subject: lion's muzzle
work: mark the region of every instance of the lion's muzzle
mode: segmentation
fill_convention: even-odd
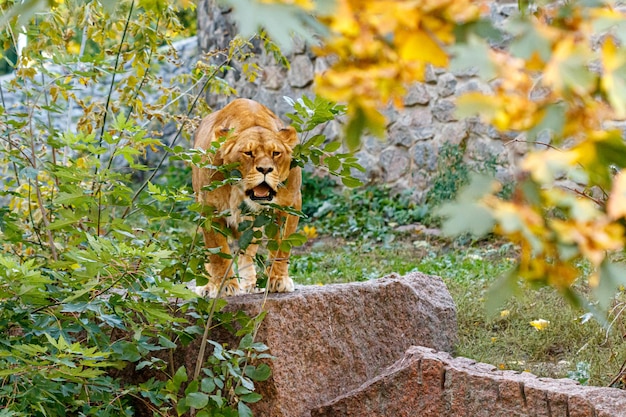
[[[265,181],[260,184],[246,191],[245,193],[247,197],[254,201],[272,201],[276,195],[276,191]]]

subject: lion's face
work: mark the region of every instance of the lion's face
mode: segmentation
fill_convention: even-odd
[[[239,169],[242,175],[240,186],[250,207],[256,207],[256,203],[267,202],[272,202],[276,196],[279,188],[284,186],[284,181],[288,178],[289,174],[293,148],[297,142],[296,131],[290,127],[275,131],[260,127],[251,127],[240,133],[235,132],[233,137],[222,145],[222,155],[225,164],[239,163]]]

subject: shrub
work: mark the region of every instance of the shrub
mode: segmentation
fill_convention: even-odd
[[[199,245],[201,224],[211,221],[211,214],[194,202],[185,167],[162,169],[166,164],[198,163],[198,155],[186,146],[199,116],[208,110],[202,98],[206,91],[231,91],[217,75],[233,61],[249,57],[251,43],[235,37],[228,51],[215,51],[216,65],[199,62],[190,74],[163,81],[152,71],[166,60],[180,64],[172,48],[157,48],[163,42],[171,46],[167,34],[183,31],[176,10],[151,3],[121,2],[108,9],[95,2],[63,2],[37,17],[37,23],[29,28],[30,42],[9,86],[2,85],[2,99],[12,93],[24,97],[19,105],[11,108],[3,101],[0,114],[2,140],[0,172],[1,195],[0,228],[3,243],[0,254],[0,406],[7,415],[132,415],[137,401],[159,416],[196,410],[197,415],[251,415],[247,404],[259,400],[253,383],[268,378],[269,368],[258,360],[267,359],[266,347],[251,338],[262,317],[223,314],[224,301],[199,299],[186,285],[192,280],[205,281],[206,250]],[[304,124],[298,128],[306,135],[309,129],[341,112],[341,108],[322,100],[301,99],[295,112]],[[333,157],[323,139],[305,143],[297,152],[301,163],[326,155],[332,168],[350,182],[351,156]],[[166,352],[201,336],[203,343],[195,369],[187,369],[167,359]],[[232,351],[208,340],[210,328],[218,324],[235,329],[242,342]],[[113,376],[117,368],[150,369],[161,378],[144,381],[123,381]],[[243,237],[272,240],[273,236],[258,235],[249,223]],[[74,37],[89,43],[89,53],[75,49]],[[160,136],[164,126],[176,126],[170,137]],[[302,240],[294,235],[282,243],[290,246]],[[261,214],[263,225],[275,221]],[[203,354],[207,344],[210,349],[206,362]]]
[[[316,226],[321,234],[348,239],[357,239],[365,241],[389,242],[395,238],[394,228],[399,225],[414,223],[422,221],[426,214],[425,207],[417,204],[412,201],[409,193],[393,194],[388,187],[381,185],[373,185],[352,190],[342,190],[332,186],[332,181],[305,176],[304,199],[310,218],[303,221]]]

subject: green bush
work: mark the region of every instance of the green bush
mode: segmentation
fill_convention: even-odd
[[[471,165],[464,159],[465,147],[463,143],[459,145],[448,143],[443,143],[439,150],[437,170],[432,180],[432,184],[425,195],[424,201],[429,208],[427,217],[425,221],[430,224],[437,225],[441,225],[441,219],[436,215],[432,214],[436,208],[447,202],[454,201],[459,191],[470,183],[471,175],[477,173],[485,174],[491,177],[495,177],[498,164],[497,156],[492,155],[485,160],[475,162]],[[502,190],[497,194],[503,198],[509,198],[514,188],[514,183],[510,182],[502,185]]]
[[[394,229],[399,225],[409,224],[422,221],[426,214],[425,207],[413,202],[409,194],[393,194],[387,186],[375,185],[354,189],[339,189],[332,180],[305,175],[303,200],[307,202],[305,213],[310,217],[303,222],[316,227],[318,233],[347,239],[356,239],[365,241],[390,242],[395,236]]]
[[[189,281],[206,282],[204,266],[207,250],[201,246],[200,227],[214,216],[196,203],[190,188],[189,166],[202,158],[187,146],[197,118],[208,110],[202,98],[207,91],[230,91],[218,75],[233,61],[249,58],[252,44],[239,38],[232,39],[229,51],[216,51],[217,65],[198,63],[193,71],[166,84],[153,71],[163,62],[176,59],[169,48],[161,49],[158,45],[172,43],[169,34],[185,31],[176,8],[150,2],[99,3],[66,1],[39,15],[30,28],[30,40],[23,59],[18,63],[15,78],[2,92],[23,96],[20,107],[0,106],[0,186],[0,234],[3,244],[0,248],[0,403],[1,415],[24,416],[65,415],[110,416],[133,415],[137,402],[156,415],[175,415],[195,410],[196,416],[250,416],[248,404],[259,400],[254,384],[269,377],[267,348],[251,338],[264,315],[254,317],[222,312],[225,301],[199,299],[188,287]],[[354,161],[349,153],[335,157],[331,152],[338,144],[324,144],[325,138],[316,137],[298,148],[298,163],[319,162],[320,156],[349,183]],[[311,128],[342,113],[342,108],[324,100],[302,98],[293,111],[305,138]],[[168,352],[199,337],[203,337],[195,369],[186,369],[171,359]],[[210,340],[210,330],[221,324],[241,339],[237,349],[227,349]],[[116,378],[119,368],[146,369],[160,377],[140,382]],[[242,249],[254,239],[272,240],[273,236],[258,234],[251,221],[241,229],[248,242],[239,242]],[[91,53],[75,51],[72,43],[77,35],[89,41]],[[163,139],[158,132],[168,123],[177,126],[177,134]],[[104,97],[83,97],[77,92],[84,89],[104,90]],[[302,235],[284,238],[283,246],[301,243]],[[275,224],[275,220],[262,213],[254,223]],[[148,153],[156,154],[156,160],[145,158]]]

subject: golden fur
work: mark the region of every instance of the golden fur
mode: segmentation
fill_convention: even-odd
[[[212,191],[202,190],[205,186],[224,179],[223,174],[216,170],[192,166],[192,181],[197,201],[213,208],[217,214],[228,210],[229,216],[215,220],[223,227],[230,227],[236,239],[239,235],[237,228],[242,219],[241,208],[242,203],[248,206],[252,212],[259,212],[264,201],[301,210],[301,171],[299,167],[290,169],[293,148],[298,141],[295,129],[284,126],[277,116],[266,107],[254,101],[246,99],[238,99],[203,119],[195,135],[194,145],[195,149],[210,149],[212,143],[227,137],[209,162],[215,166],[237,163],[243,179],[232,185],[225,185]],[[209,255],[209,262],[206,267],[210,279],[206,286],[197,288],[197,293],[215,297],[222,279],[228,279],[225,285],[224,294],[229,295],[254,291],[256,284],[256,274],[254,263],[257,245],[252,243],[238,258],[237,262],[239,279],[236,278],[230,260],[216,255]],[[288,252],[278,251],[270,253],[271,264],[268,268],[270,292],[290,292],[294,290],[294,283],[288,275]],[[227,237],[208,226],[203,231],[206,248],[220,248],[223,253],[230,253]],[[280,213],[285,220],[282,235],[286,237],[296,231],[299,217]]]

